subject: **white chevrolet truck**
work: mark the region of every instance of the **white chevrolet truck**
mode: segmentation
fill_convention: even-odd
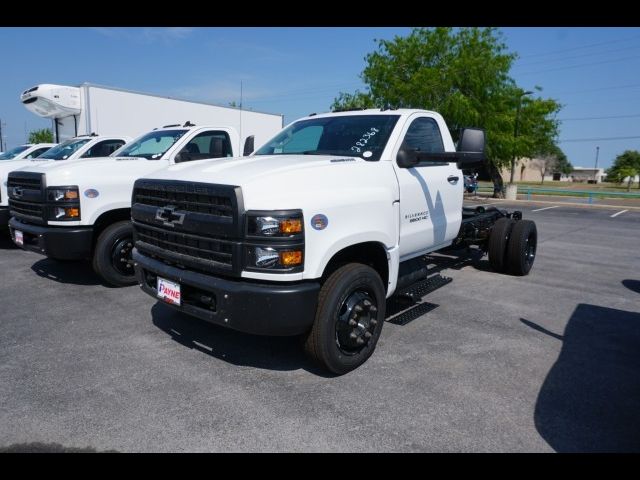
[[[233,127],[197,126],[187,122],[156,129],[141,136],[117,150],[111,156],[72,162],[42,162],[8,173],[8,186],[10,217],[9,226],[13,240],[19,247],[61,260],[91,260],[95,271],[108,284],[122,286],[136,283],[131,257],[133,247],[130,206],[132,188],[135,179],[172,165],[204,159],[239,156],[240,137]],[[253,150],[253,136],[248,136],[244,142],[248,154]],[[278,131],[274,126],[266,135],[263,141]]]
[[[26,164],[26,161],[36,158],[44,153],[56,145],[52,143],[39,143],[37,144],[27,144],[21,145],[0,154],[0,230],[6,230],[9,218],[7,192],[6,191],[6,176],[8,171]]]
[[[463,167],[483,159],[484,131],[475,129],[463,129],[456,147],[441,115],[430,111],[386,109],[312,115],[292,123],[249,157],[174,165],[135,181],[131,206],[135,243],[133,258],[139,282],[143,291],[186,313],[215,324],[245,332],[267,335],[305,335],[305,349],[320,365],[340,375],[360,366],[373,352],[384,324],[386,300],[394,294],[410,293],[425,281],[425,254],[451,246],[478,245],[488,252],[493,268],[519,275],[527,275],[535,258],[537,235],[534,222],[523,220],[520,212],[509,213],[493,208],[463,208]]]
[[[9,172],[31,166],[41,166],[45,164],[52,166],[63,160],[69,162],[76,160],[84,160],[90,158],[107,156],[129,141],[131,137],[121,136],[101,136],[93,134],[73,138],[57,145],[53,144],[42,144],[38,147],[32,147],[10,160],[0,161],[0,225],[5,228],[10,217],[8,205],[7,178]],[[33,151],[29,156],[24,154],[28,151]]]

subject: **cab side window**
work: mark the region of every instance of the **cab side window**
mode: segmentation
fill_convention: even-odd
[[[35,150],[25,157],[27,159],[31,159],[36,158],[51,148],[52,147],[43,147]]]
[[[176,162],[181,162],[213,158],[230,157],[233,155],[229,135],[223,131],[208,131],[199,134],[189,141],[176,157]]]
[[[425,117],[421,117],[414,120],[409,127],[405,136],[403,143],[403,148],[425,153],[440,153],[444,152],[444,147],[440,131],[436,121],[432,118]]]
[[[87,158],[104,157],[108,156],[123,145],[126,143],[122,140],[114,139],[110,139],[99,142],[94,145],[86,152],[82,156],[82,158]]]

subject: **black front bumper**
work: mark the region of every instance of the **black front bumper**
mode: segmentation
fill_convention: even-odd
[[[287,336],[302,334],[310,329],[314,321],[320,284],[315,282],[258,282],[246,279],[242,280],[229,280],[171,266],[142,254],[135,248],[133,254],[137,278],[143,291],[157,299],[156,285],[158,276],[181,284],[182,306],[167,304],[181,311],[212,323],[247,333],[262,335]]]
[[[6,206],[0,206],[0,229],[6,229],[8,226],[9,219],[10,217],[9,212],[9,208]]]
[[[66,260],[77,260],[91,258],[93,235],[93,231],[92,227],[48,227],[24,223],[14,217],[9,220],[9,226],[12,239],[15,241],[15,230],[19,230],[23,232],[23,238],[24,244],[20,246],[21,248],[48,256],[55,259]]]

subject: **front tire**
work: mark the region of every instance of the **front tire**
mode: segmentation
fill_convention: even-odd
[[[360,366],[373,354],[384,323],[386,295],[383,283],[378,273],[370,267],[362,264],[351,263],[341,267],[331,274],[321,288],[319,295],[315,321],[305,341],[305,350],[308,356],[322,367],[336,374],[342,375]]]
[[[133,228],[130,221],[119,221],[109,226],[102,231],[96,243],[93,258],[93,270],[107,283],[117,287],[132,285],[137,282],[135,276],[131,254],[133,247]]]

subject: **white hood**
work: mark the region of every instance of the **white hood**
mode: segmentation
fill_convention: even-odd
[[[238,186],[242,187],[244,205],[246,209],[278,209],[299,208],[316,194],[330,192],[329,198],[347,200],[348,196],[354,197],[354,179],[358,179],[358,195],[367,195],[374,191],[389,193],[389,175],[394,176],[390,162],[369,162],[357,157],[305,155],[285,155],[257,156],[207,160],[173,165],[145,177],[160,179],[176,179],[189,181]]]

